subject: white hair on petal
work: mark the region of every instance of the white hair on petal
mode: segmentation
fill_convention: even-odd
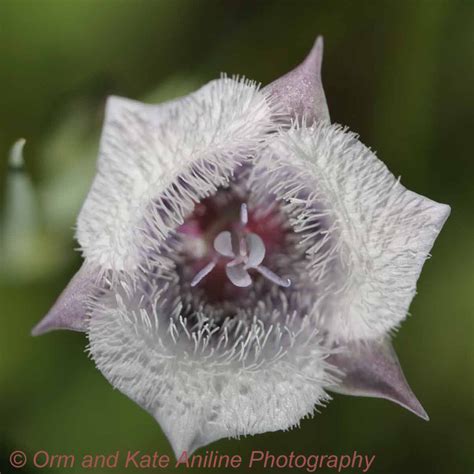
[[[302,245],[310,241],[306,248],[308,274],[318,283],[319,297],[325,299],[327,304],[320,323],[327,331],[329,338],[343,342],[348,340],[377,338],[396,328],[406,316],[410,303],[416,292],[416,283],[425,260],[450,211],[449,205],[440,204],[407,190],[377,157],[351,133],[339,126],[321,123],[312,127],[295,125],[291,130],[279,132],[255,167],[251,181],[252,188],[269,190],[281,201],[282,207],[289,216],[295,233],[300,234]]]
[[[88,330],[89,351],[99,369],[112,384],[152,414],[160,424],[178,456],[185,450],[190,452],[217,439],[284,429],[297,425],[302,418],[312,414],[315,407],[329,400],[324,388],[336,382],[333,368],[324,361],[329,352],[322,345],[313,320],[295,313],[281,314],[285,305],[270,307],[262,300],[255,308],[245,310],[237,308],[234,316],[216,320],[210,312],[185,314],[185,303],[179,294],[173,298],[173,284],[155,283],[150,287],[150,274],[115,282],[115,288],[94,302]]]
[[[101,141],[97,175],[78,219],[77,236],[85,258],[107,269],[133,271],[140,263],[143,239],[150,220],[160,232],[155,237],[161,239],[182,222],[185,215],[191,211],[196,202],[211,194],[220,186],[226,185],[237,166],[247,159],[256,155],[261,148],[267,133],[275,129],[274,121],[278,118],[278,109],[269,98],[259,91],[256,84],[247,80],[236,80],[224,77],[210,83],[186,97],[156,106],[147,105],[126,99],[111,97],[108,101],[104,128]]]

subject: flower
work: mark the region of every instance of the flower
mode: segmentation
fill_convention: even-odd
[[[221,77],[184,98],[158,105],[147,105],[113,96],[108,101],[96,176],[77,223],[77,238],[86,261],[48,314],[34,330],[34,335],[58,328],[87,331],[91,356],[108,381],[156,417],[178,457],[183,450],[190,452],[219,438],[290,428],[330,399],[327,391],[390,399],[424,418],[428,417],[406,382],[389,338],[406,316],[424,262],[451,209],[407,190],[352,132],[330,122],[320,74],[323,45],[320,37],[305,61],[294,70],[262,89],[249,80]]]

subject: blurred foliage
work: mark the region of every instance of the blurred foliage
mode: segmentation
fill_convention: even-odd
[[[408,188],[452,206],[453,211],[432,252],[434,257],[424,268],[411,314],[394,342],[407,376],[432,419],[428,424],[386,401],[339,396],[313,420],[304,420],[300,430],[264,434],[239,441],[219,441],[211,449],[247,455],[253,449],[271,449],[276,452],[335,453],[367,452],[378,455],[372,473],[465,473],[474,470],[474,320],[473,315],[474,171],[470,139],[474,123],[473,64],[474,2],[467,0],[306,1],[196,0],[1,0],[0,7],[0,200],[4,218],[15,206],[5,198],[15,194],[7,177],[8,153],[15,140],[25,136],[26,187],[36,199],[29,205],[36,210],[30,221],[12,231],[0,230],[22,243],[26,226],[34,225],[33,241],[11,264],[2,259],[0,287],[0,471],[9,473],[8,454],[16,448],[31,453],[43,448],[55,453],[103,453],[131,449],[171,453],[168,443],[151,417],[110,387],[83,352],[87,341],[83,335],[63,332],[32,339],[28,331],[42,317],[81,262],[73,239],[75,219],[93,176],[105,98],[111,94],[159,102],[187,93],[225,70],[267,83],[301,61],[317,34],[325,35],[323,77],[332,119],[358,132]],[[21,472],[36,472],[28,467]]]

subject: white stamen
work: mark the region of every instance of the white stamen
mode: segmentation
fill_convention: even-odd
[[[260,266],[254,267],[254,268],[265,277],[277,285],[284,287],[289,287],[291,284],[291,280],[287,278],[288,279],[284,279],[280,277],[266,267],[262,265],[258,265]]]
[[[206,266],[197,273],[191,282],[191,286],[193,287],[195,286],[201,281],[213,270],[216,265],[217,261],[213,260],[214,261],[209,262]]]
[[[219,258],[223,257],[232,258],[232,260],[226,264],[226,274],[229,279],[235,286],[242,287],[251,286],[252,280],[247,270],[251,269],[255,269],[266,278],[275,284],[284,287],[289,287],[292,282],[288,279],[283,279],[267,268],[261,265],[266,255],[266,250],[264,242],[260,236],[251,232],[240,236],[238,240],[238,248],[236,249],[237,242],[233,241],[231,232],[226,230],[219,233],[214,240],[213,245],[214,249],[219,255],[199,272],[192,280],[191,286],[195,286],[207,276],[215,267]],[[248,222],[248,210],[247,206],[244,202],[241,206],[240,222],[244,228]]]
[[[240,220],[242,225],[245,226],[248,224],[248,208],[246,203],[242,203],[241,205],[240,212]]]
[[[245,262],[247,260],[246,256],[247,257],[249,249],[248,250],[246,239],[242,237],[240,237],[239,240],[239,254]]]

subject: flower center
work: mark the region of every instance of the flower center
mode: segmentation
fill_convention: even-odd
[[[256,233],[249,231],[248,227],[248,209],[246,203],[242,203],[240,207],[240,218],[239,225],[233,226],[233,231],[225,230],[218,233],[213,242],[213,248],[215,253],[211,261],[198,272],[191,281],[191,286],[193,287],[199,284],[206,276],[210,274],[221,261],[225,261],[225,273],[232,284],[238,287],[249,287],[253,282],[248,270],[254,269],[274,284],[284,287],[289,287],[291,283],[289,279],[285,279],[280,277],[262,264],[266,254],[266,248],[264,242],[260,236]]]

